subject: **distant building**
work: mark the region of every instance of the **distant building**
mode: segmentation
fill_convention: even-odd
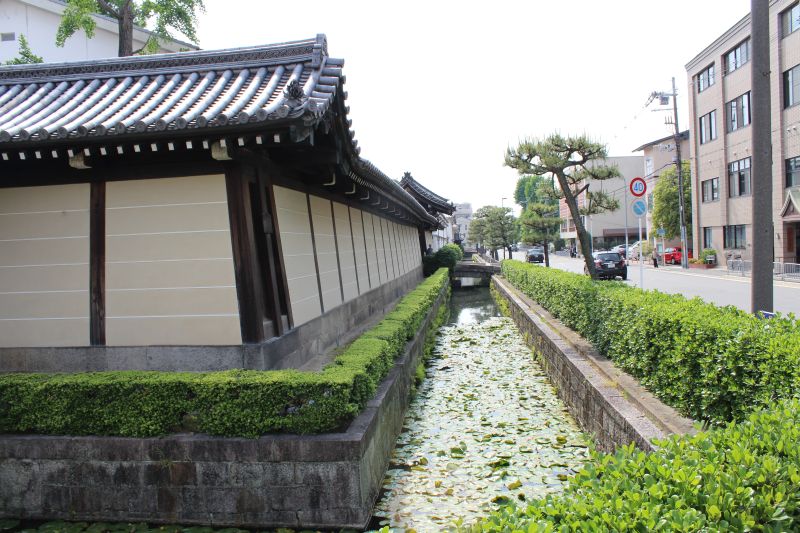
[[[454,221],[454,242],[459,243],[465,243],[468,241],[469,227],[473,213],[470,203],[460,203],[455,204]]]
[[[690,136],[692,159],[693,233],[697,248],[715,248],[721,260],[752,257],[752,222],[751,171],[752,141],[750,101],[751,89],[751,26],[749,13],[701,52],[686,65],[689,84]],[[800,263],[800,115],[800,3],[792,0],[770,0],[769,24],[772,142],[773,224],[774,261]]]
[[[19,36],[24,35],[33,53],[42,57],[46,63],[88,60],[115,57],[118,53],[118,24],[116,20],[102,15],[95,15],[96,28],[94,37],[89,39],[81,29],[67,40],[64,47],[57,47],[55,43],[57,30],[66,4],[61,0],[0,0],[0,64],[19,55]],[[177,52],[185,50],[195,50],[199,47],[193,44],[174,40],[160,43],[160,52]],[[141,48],[153,32],[134,26],[133,43],[134,50]]]
[[[661,251],[662,243],[656,234],[658,228],[654,228],[652,220],[654,205],[654,189],[660,175],[666,170],[675,167],[677,153],[674,135],[670,135],[645,144],[637,148],[632,152],[643,152],[644,164],[642,176],[647,184],[647,191],[646,195],[647,205],[646,225],[645,229],[646,234],[654,240],[654,249]],[[681,157],[683,161],[690,161],[689,129],[680,133],[680,143]],[[664,246],[678,246],[680,242],[680,237],[663,242]],[[687,218],[686,222],[691,224],[691,220]],[[691,206],[686,206],[688,212]],[[691,240],[691,235],[686,236]]]
[[[405,172],[400,182],[400,186],[420,203],[438,222],[438,228],[424,232],[424,250],[430,245],[433,251],[437,251],[445,244],[453,242],[453,214],[455,207],[449,200],[434,193],[415,180],[409,172]]]
[[[632,195],[626,193],[628,185],[633,178],[640,175],[643,163],[643,156],[619,156],[606,158],[601,164],[618,166],[622,177],[600,181],[589,180],[589,191],[603,191],[619,201],[621,207],[616,211],[587,216],[582,216],[585,227],[592,237],[592,249],[606,249],[625,242],[626,226],[626,212],[627,214],[627,231],[629,239],[633,243],[638,237],[638,230],[636,218],[628,212],[629,208],[626,204],[626,197],[629,203]],[[565,200],[561,199],[559,203],[559,215],[562,220],[560,237],[567,241],[567,246],[575,246],[579,249],[577,242],[577,231]],[[581,209],[586,206],[587,197],[584,191],[578,198],[578,205]],[[646,234],[643,226],[643,236]]]

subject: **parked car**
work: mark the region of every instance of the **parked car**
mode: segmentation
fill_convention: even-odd
[[[544,250],[542,246],[536,246],[532,248],[527,252],[527,262],[540,263],[544,263]]]
[[[627,266],[623,257],[618,252],[604,252],[594,252],[593,256],[595,268],[599,279],[613,279],[618,276],[625,280],[627,279]],[[588,269],[584,266],[584,273],[588,275]]]
[[[664,254],[664,262],[668,264],[680,264],[682,261],[682,247],[671,247],[665,249]],[[693,256],[691,248],[688,252],[688,258],[692,258]]]
[[[626,247],[623,243],[612,248],[611,251],[614,252],[618,253],[624,258],[626,257],[627,253]]]

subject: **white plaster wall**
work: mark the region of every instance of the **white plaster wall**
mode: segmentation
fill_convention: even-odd
[[[106,186],[106,344],[112,346],[149,345],[230,345],[242,343],[233,261],[225,179],[222,174],[192,177],[108,182]]]
[[[378,248],[377,250],[378,243],[376,239],[376,234],[372,214],[362,211],[362,215],[364,227],[365,243],[368,261],[368,272],[370,279],[370,287],[374,288],[380,285],[383,279],[379,259]]]
[[[310,204],[321,290],[324,312],[342,304],[342,297],[333,224],[331,201],[310,195]]]
[[[292,310],[293,326],[298,326],[320,315],[321,311],[310,225],[306,194],[283,187],[273,186],[277,213],[278,228],[280,233],[285,272],[287,280],[289,301]]]
[[[89,344],[89,214],[90,188],[88,184],[0,189],[0,346],[85,346]]]
[[[366,244],[363,220],[361,211],[353,208],[348,208],[352,229],[352,233],[355,251],[356,261],[356,270],[360,295],[367,292],[371,287],[368,265],[368,252]]]
[[[356,272],[356,264],[354,252],[354,243],[351,228],[348,206],[337,202],[333,202],[333,207],[336,239],[339,253],[339,266],[341,271],[342,289],[345,301],[351,300],[359,295],[359,284]]]

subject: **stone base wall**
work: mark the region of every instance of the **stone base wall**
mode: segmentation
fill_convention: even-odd
[[[441,304],[446,306],[447,290],[445,286],[425,322],[363,412],[343,432],[319,435],[269,435],[254,439],[210,437],[206,435],[182,434],[158,438],[87,437],[19,435],[0,435],[0,516],[36,519],[58,519],[108,521],[130,521],[266,528],[364,528],[369,520],[397,437],[401,429],[414,373],[423,353],[426,333]]]
[[[397,299],[405,294],[422,280],[422,267],[418,266],[412,271],[339,306],[289,331],[285,334],[259,344],[224,346],[144,346],[116,347],[108,346],[39,348],[35,347],[0,348],[0,372],[76,372],[126,370],[190,371],[213,371],[240,368],[259,370],[298,368],[335,347],[349,343],[373,323],[371,319],[382,316],[393,306]]]
[[[604,451],[612,451],[618,446],[634,443],[639,448],[648,451],[653,450],[652,439],[662,439],[673,433],[693,433],[693,421],[682,416],[641,387],[635,379],[615,367],[609,359],[601,355],[587,342],[514,287],[504,278],[495,275],[492,281],[495,296],[500,298],[528,343],[539,355],[545,369],[559,395],[583,429],[593,435],[597,448]]]

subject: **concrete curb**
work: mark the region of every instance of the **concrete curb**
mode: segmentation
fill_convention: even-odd
[[[545,368],[559,395],[584,429],[594,435],[598,449],[611,452],[617,447],[634,442],[638,448],[648,451],[654,450],[652,439],[662,439],[673,433],[682,434],[695,432],[693,421],[682,416],[649,393],[631,376],[615,367],[611,360],[598,353],[587,341],[565,326],[532,300],[521,293],[502,277],[494,276],[491,285],[506,301],[513,319],[525,337],[528,344],[540,354]]]

